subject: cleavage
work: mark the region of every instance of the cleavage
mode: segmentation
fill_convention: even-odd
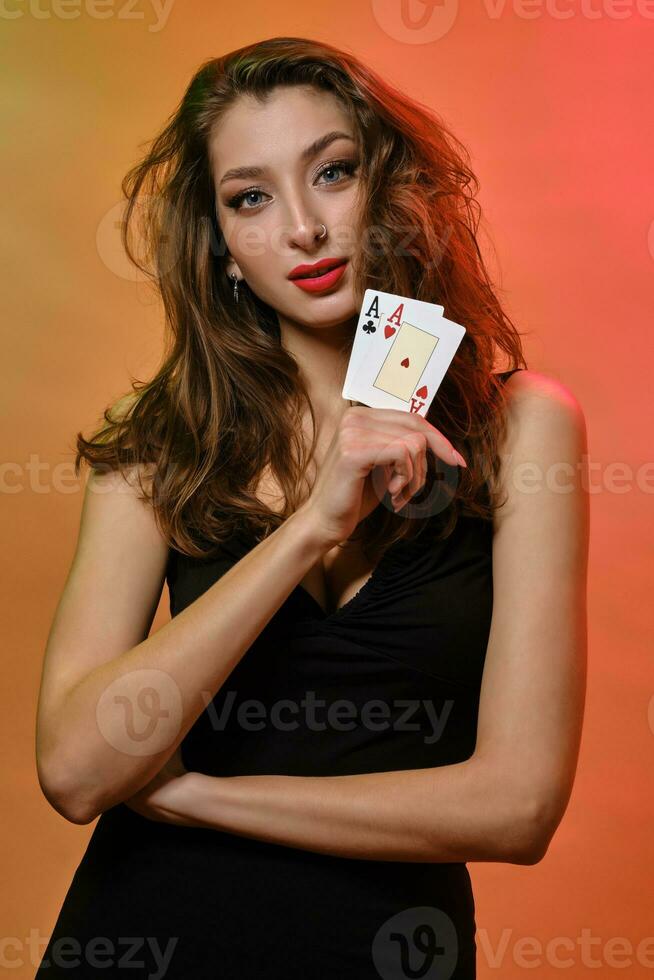
[[[298,584],[310,595],[322,610],[325,616],[331,616],[350,602],[359,591],[367,584],[375,570],[361,550],[359,542],[350,542],[339,546],[335,546],[323,555],[308,571]],[[267,465],[261,475],[257,489],[257,496],[261,499],[273,510],[277,510],[282,502],[278,486]]]
[[[365,586],[372,576],[374,569],[361,551],[358,543],[350,543],[343,546],[336,546],[325,553],[319,561],[310,569],[299,583],[311,596],[322,609],[325,615],[332,615],[350,602],[361,589]]]

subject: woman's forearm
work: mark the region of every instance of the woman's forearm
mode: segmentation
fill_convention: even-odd
[[[265,776],[214,777],[190,772],[183,813],[202,826],[291,847],[350,858],[412,862],[498,861],[530,864],[537,847],[536,824],[519,797],[502,784],[501,775],[479,758],[474,757],[464,762],[436,768],[327,777]]]
[[[301,507],[286,522],[250,551],[205,592],[151,636],[120,656],[96,668],[71,689],[63,702],[47,763],[56,774],[52,784],[61,787],[57,801],[62,812],[75,822],[85,823],[146,785],[161,768],[270,619],[325,549],[315,538],[305,511]],[[142,711],[134,716],[134,706]]]

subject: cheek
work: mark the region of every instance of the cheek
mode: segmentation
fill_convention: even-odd
[[[356,187],[349,192],[334,196],[334,201],[332,206],[327,205],[322,212],[328,225],[331,241],[335,244],[340,244],[346,247],[354,244],[360,234],[362,214],[362,201],[357,195]]]
[[[221,228],[228,252],[239,264],[245,275],[249,269],[255,276],[264,265],[278,260],[281,254],[280,241],[284,239],[281,233],[263,212],[259,215],[252,214],[244,219],[239,216],[235,216],[230,212],[224,217],[220,214]]]
[[[219,209],[218,214],[219,225],[228,250],[234,256],[238,251],[238,231],[239,223],[232,211],[224,209]]]

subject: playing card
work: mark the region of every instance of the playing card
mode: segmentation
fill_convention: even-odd
[[[354,338],[346,376],[341,396],[346,399],[359,400],[349,393],[351,385],[361,367],[381,344],[382,331],[386,325],[393,322],[393,317],[400,308],[405,312],[406,318],[412,322],[432,321],[442,316],[444,311],[442,306],[378,290],[367,289],[365,293]]]
[[[422,317],[411,322],[399,307],[382,328],[379,343],[359,367],[348,388],[348,398],[375,408],[392,408],[426,415],[430,405],[466,331],[464,327],[444,317]]]

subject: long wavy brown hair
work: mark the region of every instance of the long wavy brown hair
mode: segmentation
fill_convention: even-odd
[[[469,468],[448,467],[429,455],[428,483],[397,516],[388,505],[378,506],[356,529],[365,552],[375,560],[393,541],[414,536],[429,524],[438,538],[450,535],[460,514],[491,520],[497,505],[498,448],[505,424],[503,387],[493,372],[499,349],[505,353],[505,368],[526,367],[519,333],[499,302],[476,238],[482,214],[476,196],[480,186],[469,165],[469,153],[434,112],[399,92],[350,54],[325,43],[294,37],[276,37],[246,46],[200,65],[175,111],[121,184],[126,203],[122,239],[128,257],[151,280],[163,301],[167,331],[161,367],[150,381],[131,380],[131,391],[104,410],[102,425],[88,441],[78,432],[75,471],[79,475],[82,458],[97,470],[120,469],[127,478],[136,470],[142,495],[152,502],[158,525],[172,547],[197,558],[209,557],[233,532],[245,531],[260,540],[275,529],[305,500],[307,467],[315,447],[302,435],[301,414],[313,411],[295,359],[282,346],[276,313],[247,288],[236,305],[225,269],[228,252],[219,225],[207,145],[224,112],[244,93],[264,100],[276,85],[311,85],[334,94],[349,115],[358,143],[363,201],[363,230],[351,263],[357,304],[370,287],[444,305],[446,317],[465,326],[466,332],[427,415],[463,454]],[[274,512],[255,496],[259,477],[267,466],[283,492],[284,507]],[[137,257],[132,240],[138,229],[142,250]]]

